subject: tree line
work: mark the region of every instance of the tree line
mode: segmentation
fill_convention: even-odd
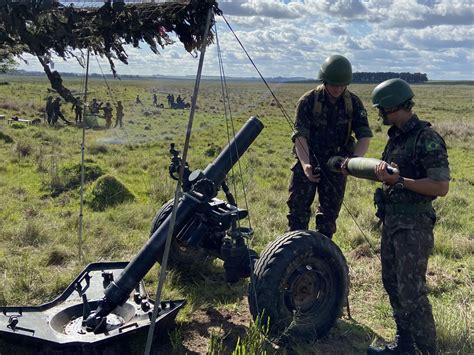
[[[399,78],[404,80],[410,83],[423,83],[429,80],[426,73],[412,73],[404,72],[400,73],[392,72],[353,72],[353,78],[352,82],[359,83],[377,83],[382,82],[389,79],[395,78]]]

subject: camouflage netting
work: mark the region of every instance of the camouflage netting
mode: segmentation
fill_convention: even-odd
[[[195,0],[160,3],[126,4],[119,2],[107,2],[101,7],[76,8],[71,6],[66,7],[52,0],[0,0],[0,63],[10,60],[11,56],[20,57],[24,53],[29,53],[38,57],[54,89],[67,101],[74,102],[75,98],[68,89],[63,86],[60,74],[56,71],[51,71],[50,66],[52,54],[64,59],[75,58],[83,65],[83,56],[76,51],[89,49],[91,53],[108,58],[112,72],[116,75],[114,59],[127,64],[128,57],[123,45],[132,45],[137,48],[141,41],[145,41],[153,52],[158,53],[158,49],[173,43],[168,34],[174,32],[187,51],[194,52],[201,46],[208,14],[211,8],[215,14],[221,13],[215,0]],[[212,33],[208,32],[207,45],[213,41]]]

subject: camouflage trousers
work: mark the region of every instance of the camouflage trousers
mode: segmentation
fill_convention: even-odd
[[[417,215],[387,215],[384,221],[381,244],[382,280],[389,297],[398,331],[402,331],[410,337],[422,354],[436,354],[436,330],[431,307],[427,296],[426,275],[428,259],[434,245],[434,238],[433,233],[434,219],[429,216],[419,214]]]
[[[339,214],[342,204],[347,179],[342,174],[330,172],[323,164],[321,167],[320,182],[316,183],[310,182],[305,175],[299,160],[291,167],[292,173],[289,186],[289,197],[287,201],[289,212],[287,216],[288,220],[288,231],[304,229],[308,229],[309,222],[311,215],[311,206],[315,198],[316,192],[318,193],[319,204],[316,215],[316,229],[330,238],[336,231],[336,220]]]

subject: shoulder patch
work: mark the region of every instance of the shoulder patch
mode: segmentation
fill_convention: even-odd
[[[436,140],[431,139],[427,139],[425,142],[425,149],[427,152],[439,150],[439,149],[441,145],[439,144],[441,143]]]
[[[421,135],[421,140],[420,144],[424,149],[426,152],[430,152],[442,150],[446,149],[446,145],[442,137],[434,130],[430,127],[425,127],[422,131]]]

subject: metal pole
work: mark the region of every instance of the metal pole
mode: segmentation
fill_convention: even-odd
[[[86,106],[88,90],[88,81],[89,67],[90,51],[88,48],[87,52],[86,73],[85,82],[83,103],[82,120],[82,131],[81,154],[81,174],[80,197],[80,202],[79,225],[78,237],[79,239],[79,262],[82,262],[83,258],[83,250],[82,246],[83,240],[82,236],[83,228],[83,207],[84,201],[83,197],[84,193],[84,160],[85,138],[85,120]]]
[[[168,230],[163,258],[160,267],[160,273],[156,292],[154,308],[148,333],[145,354],[146,355],[150,354],[152,340],[154,335],[155,322],[158,315],[159,306],[161,301],[161,294],[166,275],[166,270],[173,232],[176,219],[176,214],[178,202],[180,194],[180,190],[184,172],[191,134],[198,93],[200,84],[203,65],[210,25],[213,15],[212,7],[210,8],[208,13],[205,30],[201,46],[199,63],[196,77],[191,106],[182,158],[182,164],[179,173],[179,177],[176,188],[171,216],[170,227]]]

